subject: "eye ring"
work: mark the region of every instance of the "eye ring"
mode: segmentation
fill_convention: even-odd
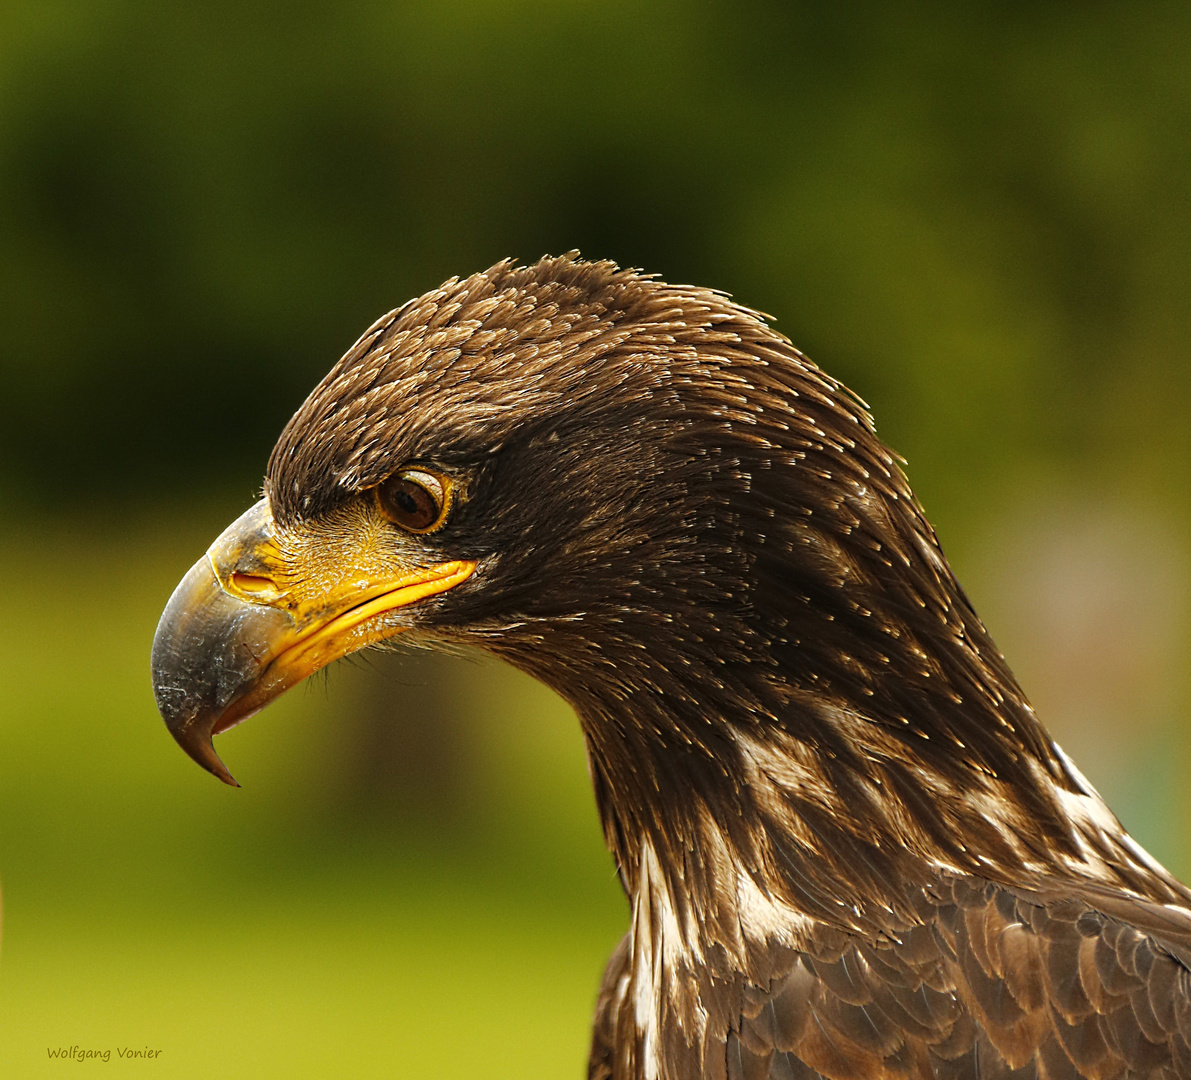
[[[405,530],[418,535],[435,531],[444,524],[450,507],[452,486],[449,478],[423,468],[407,467],[396,472],[376,488],[378,504],[386,517]]]

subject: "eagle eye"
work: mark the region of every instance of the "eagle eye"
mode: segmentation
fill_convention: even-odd
[[[434,530],[444,522],[449,505],[450,485],[446,478],[423,469],[407,468],[399,471],[377,487],[378,500],[382,510],[390,520],[410,532],[425,533]]]

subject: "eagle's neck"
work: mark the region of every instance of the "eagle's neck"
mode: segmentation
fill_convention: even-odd
[[[821,676],[825,689],[807,689],[761,655],[699,678],[696,665],[653,649],[622,657],[615,688],[605,683],[589,695],[570,687],[585,733],[594,784],[606,835],[631,900],[668,928],[674,943],[716,942],[746,968],[749,951],[776,936],[793,947],[808,921],[866,935],[897,932],[911,917],[915,894],[940,874],[974,875],[1009,885],[1026,885],[1042,876],[1093,880],[1166,902],[1187,903],[1188,893],[1129,837],[1092,787],[1041,728],[1015,682],[994,683],[982,702],[970,703],[946,674],[959,660],[945,657],[935,664],[940,676],[917,705],[932,727],[892,721],[875,692],[850,701]],[[681,662],[686,693],[676,695],[668,670]],[[972,632],[960,649],[997,654]]]

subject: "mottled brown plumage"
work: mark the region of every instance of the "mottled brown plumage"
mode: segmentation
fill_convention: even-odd
[[[589,1075],[600,1078],[1191,1077],[1191,894],[1136,845],[1046,733],[953,576],[895,458],[877,439],[866,408],[751,311],[710,290],[675,286],[572,255],[456,279],[380,320],[334,368],[286,427],[270,460],[265,495],[281,535],[342,528],[348,510],[400,467],[418,462],[456,478],[459,494],[442,529],[411,539],[424,561],[471,560],[477,569],[465,582],[404,610],[400,629],[435,640],[480,645],[548,683],[574,705],[586,739],[600,816],[633,911],[630,931],[610,962],[599,997]]]

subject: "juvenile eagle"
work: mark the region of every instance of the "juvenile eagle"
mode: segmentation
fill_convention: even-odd
[[[1191,893],[1132,840],[1077,768],[1050,739],[949,569],[933,531],[862,402],[810,362],[756,313],[713,291],[676,285],[572,255],[456,278],[380,319],[339,361],[286,426],[270,458],[263,498],[219,537],[176,589],[159,624],[151,658],[157,701],[171,733],[195,761],[232,783],[210,740],[330,660],[399,633],[484,648],[543,681],[572,703],[583,729],[603,829],[631,905],[631,928],[609,963],[598,998],[589,1076],[621,1080],[962,1078],[1191,1077]]]

